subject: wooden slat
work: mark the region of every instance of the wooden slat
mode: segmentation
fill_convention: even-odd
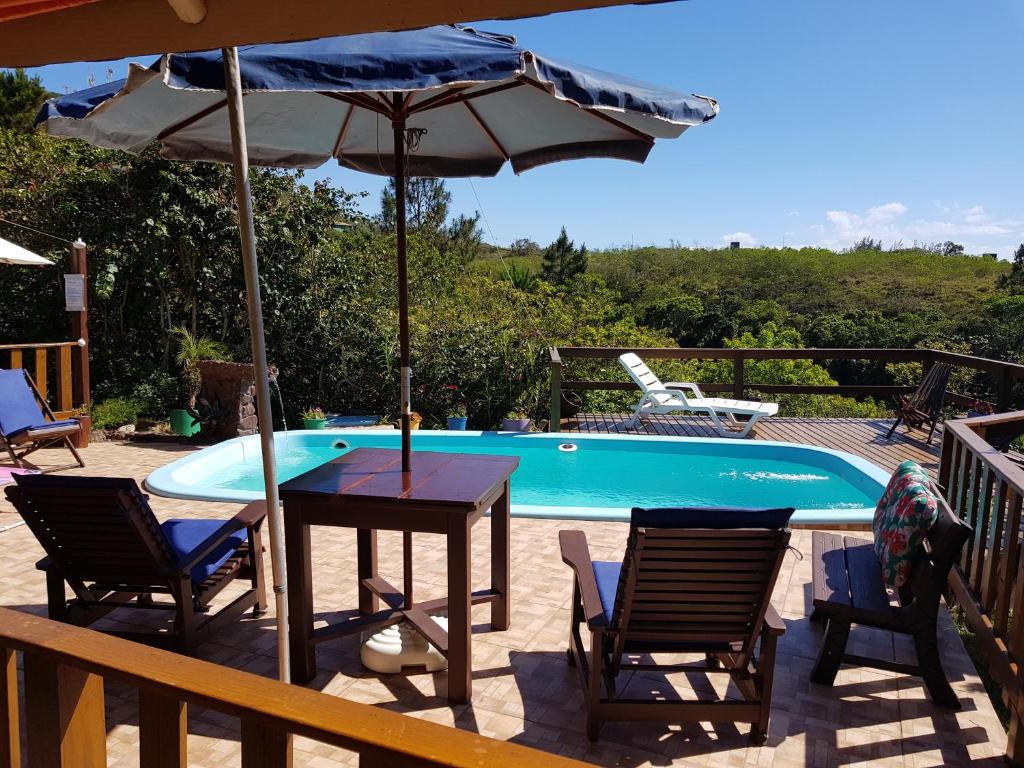
[[[187,707],[185,702],[149,691],[142,690],[139,694],[139,730],[140,768],[186,768],[188,763],[186,739],[187,735]]]
[[[986,557],[1000,542],[995,539],[1001,531],[1001,520],[993,521],[993,512],[1001,517],[1001,505],[996,505],[994,511],[992,503],[992,484],[994,479],[987,466],[982,466],[976,460],[971,483],[971,512],[966,522],[974,528],[973,547],[975,551],[971,565],[971,586],[980,596],[983,592],[983,581],[985,574]],[[990,525],[993,530],[990,538]]]
[[[1020,532],[1022,512],[1022,492],[1011,489],[1007,492],[1006,554],[1005,565],[1002,575],[1003,583],[1012,582],[1015,587],[999,589],[994,613],[992,618],[996,633],[1001,636],[1006,636],[1010,621],[1009,608],[1014,591],[1021,589],[1022,581],[1020,572],[1021,562],[1021,547]],[[1018,614],[1018,623],[1024,619]]]
[[[891,607],[885,598],[886,594],[877,557],[871,544],[858,539],[845,538],[847,566],[850,583],[851,600],[854,611],[874,614],[881,618],[891,616]]]
[[[0,648],[0,768],[21,768],[20,749],[19,707],[18,690],[18,676],[16,664],[16,653],[10,648]]]
[[[44,400],[48,399],[47,359],[46,348],[39,348],[35,350],[33,379],[40,393]]]
[[[812,535],[812,568],[813,600],[815,605],[827,603],[851,606],[850,587],[846,565],[844,541],[841,535],[815,531]]]
[[[1001,562],[1005,554],[1004,546],[1006,533],[1004,526],[1006,518],[1005,510],[1006,488],[1004,483],[1000,482],[993,502],[983,508],[977,529],[987,529],[988,537],[979,539],[980,548],[977,554],[979,562],[984,564],[984,568],[979,567],[976,576],[977,581],[972,585],[986,611],[990,613],[994,606],[1001,586],[1000,582]]]
[[[14,369],[23,367],[22,356],[23,354],[21,349],[12,349],[10,352],[10,368]]]
[[[242,758],[242,768],[292,768],[292,759],[291,735],[279,728],[244,719],[241,724]]]
[[[72,363],[71,348],[67,346],[63,346],[59,348],[57,375],[58,386],[57,395],[58,409],[61,411],[67,411],[72,409]]]
[[[25,711],[27,738],[27,752],[31,757],[32,768],[100,768],[106,766],[106,737],[103,682],[101,677],[81,669],[59,663],[31,651],[24,655],[25,697]]]

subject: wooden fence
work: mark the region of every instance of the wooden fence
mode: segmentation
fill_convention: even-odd
[[[197,705],[240,719],[241,768],[280,768],[292,765],[292,736],[301,736],[359,754],[359,765],[402,768],[505,766],[509,768],[572,768],[582,763],[539,751],[253,675],[206,662],[8,609],[0,609],[0,768],[20,768],[22,744],[19,735],[20,717],[16,651],[23,652],[26,763],[34,768],[64,768],[107,765],[104,682],[115,681],[138,690],[139,755],[136,763],[143,768],[184,768],[187,764],[187,706]]]
[[[1014,383],[1024,379],[1024,365],[930,349],[824,348],[790,349],[717,348],[634,348],[554,347],[550,349],[550,431],[560,431],[563,392],[572,391],[615,390],[636,390],[636,385],[631,381],[598,381],[565,379],[564,365],[572,360],[613,361],[621,354],[632,352],[647,360],[730,360],[733,364],[732,382],[698,382],[703,390],[714,393],[726,392],[735,398],[743,398],[745,391],[752,390],[766,394],[804,394],[886,398],[913,391],[913,387],[885,385],[773,385],[747,381],[744,374],[744,363],[749,360],[793,359],[808,360],[859,360],[881,362],[916,362],[926,367],[942,362],[986,373],[991,376],[995,395],[994,408],[1000,411],[1007,410],[1013,401]],[[963,408],[975,399],[963,393],[947,392],[946,401]]]
[[[1024,495],[1024,469],[997,448],[1024,432],[1024,410],[979,418],[947,421],[944,426],[939,482],[953,510],[974,528],[974,537],[966,546],[959,567],[952,570],[949,580],[953,596],[977,638],[977,648],[987,662],[992,678],[1002,686],[1002,697],[1011,714],[1006,758],[1016,765],[1024,764],[1024,592],[1022,550],[1022,499]]]

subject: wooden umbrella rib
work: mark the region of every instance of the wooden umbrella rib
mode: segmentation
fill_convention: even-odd
[[[349,104],[346,114],[344,118],[338,134],[332,154],[333,157],[338,157],[356,107],[354,104]]]
[[[468,100],[462,102],[482,130],[488,137],[505,160],[507,161],[511,158],[508,153],[489,127]]]
[[[463,87],[456,91],[448,91],[412,106],[408,114],[414,114],[419,112],[443,107],[490,95],[523,85],[520,80],[512,80],[483,90],[470,93],[465,92],[470,86]]]
[[[352,105],[359,106],[385,116],[391,117],[391,110],[380,103],[376,100],[361,93],[344,93],[324,91],[317,92],[326,97],[345,102]]]
[[[215,103],[189,117],[161,131],[157,136],[157,141],[162,141],[166,138],[190,126],[211,114],[223,108],[227,105],[227,98]]]
[[[598,118],[653,145],[654,143],[654,138],[640,130],[618,120],[598,110],[587,109],[577,105],[581,112]],[[532,86],[550,95],[550,91],[542,83],[525,76],[520,76],[519,80],[524,83]]]

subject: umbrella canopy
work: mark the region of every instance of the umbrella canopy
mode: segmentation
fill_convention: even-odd
[[[713,119],[718,111],[713,99],[680,93],[543,56],[518,47],[514,38],[444,25],[411,32],[365,34],[297,43],[253,46],[239,52],[250,163],[268,166],[314,168],[336,157],[342,166],[365,172],[393,176],[392,121],[400,116],[416,134],[405,168],[410,176],[494,176],[508,160],[517,173],[545,163],[585,157],[610,157],[643,162],[657,138],[675,138],[689,127]],[[97,145],[138,152],[158,140],[167,159],[231,161],[231,142],[224,114],[224,76],[220,51],[167,55],[149,68],[133,66],[127,79],[48,102],[39,117],[51,134],[82,137]],[[397,108],[392,99],[395,93],[403,95]]]
[[[29,251],[15,244],[0,238],[0,263],[18,265],[41,266],[46,266],[53,265],[52,261]]]
[[[266,360],[248,177],[248,162],[271,166],[309,168],[334,158],[344,167],[395,177],[401,386],[402,470],[411,471],[411,383],[405,217],[405,176],[492,176],[508,161],[517,172],[555,161],[600,156],[644,162],[656,139],[678,137],[686,128],[712,120],[719,112],[715,101],[705,96],[687,95],[541,56],[518,46],[514,38],[449,25],[406,32],[379,33],[188,54],[167,54],[148,68],[133,66],[127,79],[46,102],[37,119],[51,135],[81,138],[99,146],[137,152],[158,141],[163,155],[171,159],[234,162],[255,367],[266,493],[270,517],[282,678],[288,655],[283,555],[272,433],[269,418]],[[411,547],[405,542],[406,571],[411,573]],[[411,585],[406,583],[406,605],[411,604]]]

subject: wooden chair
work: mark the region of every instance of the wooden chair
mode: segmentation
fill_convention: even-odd
[[[634,509],[623,562],[593,562],[583,531],[560,531],[561,559],[575,571],[568,655],[569,663],[578,668],[586,700],[588,737],[595,741],[605,721],[651,721],[660,722],[735,721],[751,723],[750,742],[762,745],[767,739],[777,638],[784,632],[785,626],[769,602],[790,538],[787,521],[794,510]],[[617,686],[620,674],[638,670],[668,671],[681,669],[729,674],[745,701],[672,701],[623,698]],[[642,663],[644,653],[703,654],[703,662],[673,665]],[[580,627],[590,632],[589,653]]]
[[[890,439],[901,421],[906,422],[908,428],[923,428],[926,423],[930,425],[927,441],[930,445],[937,424],[941,416],[946,390],[952,369],[950,364],[941,363],[932,365],[925,374],[916,391],[908,397],[904,395],[897,396],[895,407],[897,418],[887,434]]]
[[[815,684],[832,685],[842,663],[922,676],[933,702],[943,706],[959,710],[960,704],[946,678],[939,657],[937,634],[937,615],[950,570],[973,530],[955,515],[940,494],[936,494],[939,514],[904,585],[899,591],[895,605],[882,581],[882,570],[871,541],[815,531],[812,538],[813,562],[813,604],[812,621],[827,622],[825,640],[811,679]],[[845,650],[852,623],[913,636],[918,664],[906,664],[849,654]]]
[[[75,419],[58,420],[26,370],[19,369],[0,369],[0,441],[17,467],[23,467],[23,458],[34,451],[64,442],[81,468],[85,465],[71,438],[81,433],[81,424]],[[23,448],[19,454],[17,448]]]
[[[267,611],[260,528],[266,513],[265,502],[253,502],[229,520],[170,520],[160,525],[133,479],[28,475],[18,475],[5,492],[48,555],[36,565],[46,573],[49,618],[86,626],[119,607],[174,612],[173,627],[168,630],[111,632],[122,636],[191,653],[209,634],[253,607],[255,616]],[[208,614],[210,601],[235,578],[250,580],[246,590],[215,614]],[[153,594],[167,594],[172,602],[154,602]],[[74,599],[66,600],[65,582],[71,587]]]

